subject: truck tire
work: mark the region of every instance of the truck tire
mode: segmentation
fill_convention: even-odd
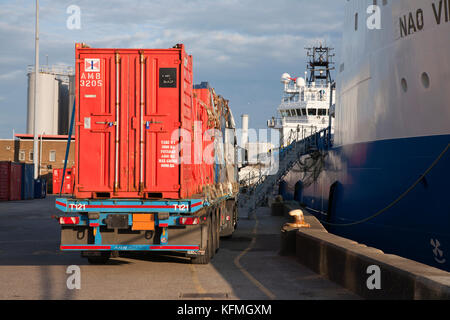
[[[231,205],[227,204],[227,205],[224,211],[226,212],[225,217],[229,216],[230,220],[225,222],[225,226],[223,230],[222,230],[220,234],[222,239],[231,239],[237,227],[237,208],[235,202]]]
[[[212,247],[213,243],[212,234],[212,229],[211,217],[208,222],[208,236],[207,245],[205,249],[205,254],[191,258],[191,263],[194,264],[202,264],[204,265],[209,264],[212,257]]]
[[[238,225],[238,209],[236,204],[235,202],[233,213],[233,225],[234,223],[233,230],[234,228],[233,232],[237,229]]]
[[[220,247],[220,224],[221,212],[221,208],[217,208],[214,215],[214,245],[214,255],[219,251]]]
[[[210,217],[211,224],[210,225],[210,235],[211,241],[210,252],[210,256],[211,260],[214,256],[216,251],[215,228],[215,211],[213,211]]]

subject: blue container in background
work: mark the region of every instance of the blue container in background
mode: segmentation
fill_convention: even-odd
[[[208,82],[201,82],[201,84],[194,85],[193,88],[196,89],[209,89],[211,88]]]
[[[38,179],[34,180],[34,198],[37,199],[42,199],[46,197],[46,180],[44,179]]]
[[[34,199],[34,165],[32,164],[26,164],[22,163],[22,176],[21,195],[21,199],[24,200],[29,200]]]

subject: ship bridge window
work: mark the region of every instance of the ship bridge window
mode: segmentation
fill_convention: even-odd
[[[325,90],[320,90],[319,93],[320,100],[323,101],[326,99],[326,94]]]
[[[296,112],[297,110],[297,116],[301,116],[302,114],[301,113],[301,109],[297,109]]]
[[[304,107],[302,110],[302,115],[305,116],[307,115],[306,109]]]
[[[327,110],[325,109],[318,109],[318,115],[321,116],[326,116],[327,114]]]
[[[317,109],[313,108],[308,108],[308,115],[311,116],[316,116],[317,114]]]

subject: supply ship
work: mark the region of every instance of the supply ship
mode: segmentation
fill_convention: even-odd
[[[331,71],[334,70],[333,56],[334,58],[333,48],[325,47],[321,44],[317,46],[306,48],[309,60],[307,66],[309,72],[305,72],[305,77],[298,77],[292,78],[290,74],[284,73],[281,78],[281,82],[284,86],[282,101],[277,110],[277,118],[273,117],[267,122],[268,128],[280,130],[280,144],[281,148],[288,146],[293,142],[309,136],[329,126],[330,107],[329,103],[331,94],[333,96]]]
[[[450,45],[447,40],[450,33],[450,8],[448,1],[400,0],[378,1],[377,7],[372,0],[348,0],[346,4],[342,51],[336,75],[336,95],[333,146],[327,150],[319,150],[312,155],[303,156],[285,180],[293,190],[296,183],[295,198],[320,219],[330,232],[382,250],[386,253],[394,254],[450,271],[450,204],[448,200],[450,173],[450,89],[450,65],[448,61],[450,54]]]

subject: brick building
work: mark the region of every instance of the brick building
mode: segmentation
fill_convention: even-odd
[[[45,135],[39,138],[38,151],[39,149],[38,159],[40,166],[40,176],[46,179],[49,186],[51,188],[52,180],[52,169],[64,168],[64,163],[68,136],[55,136]],[[0,161],[9,161],[32,164],[34,156],[33,151],[33,135],[21,134],[16,134],[14,139],[0,139]],[[75,142],[73,136],[71,143],[67,166],[69,168],[75,165]]]

